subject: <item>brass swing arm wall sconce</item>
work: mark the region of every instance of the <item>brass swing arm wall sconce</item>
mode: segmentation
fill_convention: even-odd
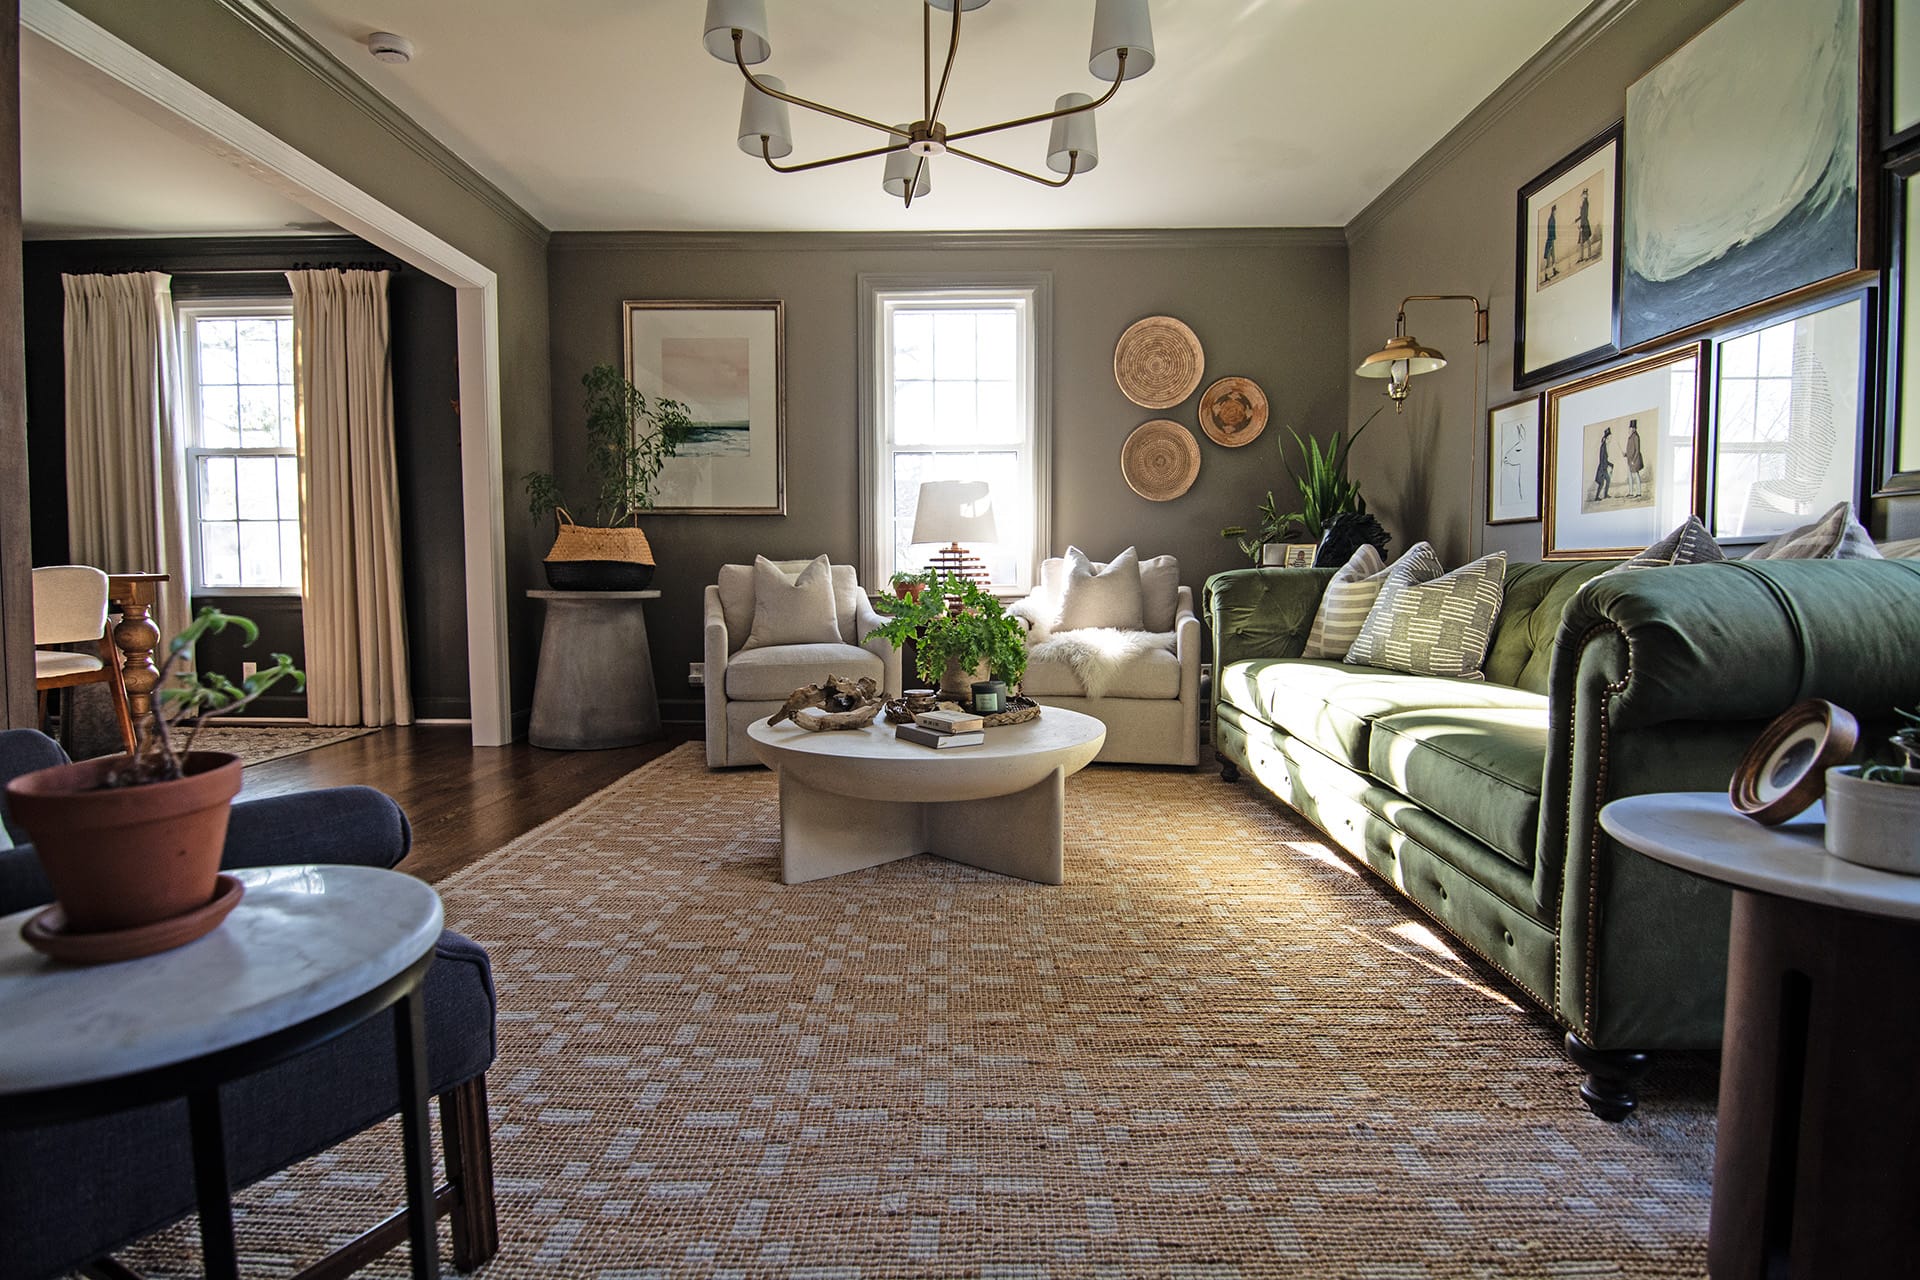
[[[963,11],[982,7],[989,0],[925,0],[923,7],[923,116],[914,122],[891,125],[791,94],[779,77],[754,74],[749,67],[771,57],[764,0],[708,0],[703,46],[716,58],[736,65],[746,81],[737,140],[744,153],[759,156],[775,173],[795,173],[876,157],[885,157],[882,189],[908,206],[931,190],[930,158],[948,154],[1050,187],[1065,187],[1075,175],[1092,170],[1098,161],[1094,110],[1111,100],[1123,81],[1141,76],[1155,64],[1148,0],[1097,0],[1088,71],[1111,85],[1097,100],[1082,92],[1060,95],[1051,110],[999,123],[952,131],[939,119],[957,55]],[[886,144],[830,158],[785,165],[776,162],[793,151],[789,104],[886,134]],[[1061,178],[1050,179],[954,146],[959,141],[1043,122],[1052,122],[1046,165]],[[936,90],[931,28],[933,8],[952,11],[949,42]]]
[[[1410,295],[1402,300],[1396,319],[1394,335],[1383,348],[1367,357],[1355,371],[1357,376],[1387,380],[1386,394],[1394,402],[1396,413],[1403,413],[1410,377],[1444,368],[1448,359],[1438,350],[1424,345],[1406,332],[1406,309],[1409,303],[1420,301],[1469,301],[1475,309],[1475,347],[1486,345],[1489,339],[1489,310],[1473,295],[1443,295]]]

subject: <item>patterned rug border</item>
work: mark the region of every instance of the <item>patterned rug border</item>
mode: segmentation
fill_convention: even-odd
[[[240,754],[232,741],[220,741],[226,735],[262,735],[309,736],[319,740],[307,742],[290,743],[280,748],[266,747],[265,753],[251,759],[243,754],[243,769],[354,740],[380,732],[380,726],[249,725],[240,723],[210,725],[203,733],[200,749],[220,750]],[[206,742],[207,735],[215,735],[213,743]]]

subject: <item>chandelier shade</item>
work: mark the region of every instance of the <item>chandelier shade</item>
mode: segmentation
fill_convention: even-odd
[[[703,45],[713,57],[731,63],[735,61],[733,31],[741,32],[740,60],[750,65],[766,61],[771,55],[764,0],[707,0]]]
[[[738,136],[739,149],[753,156],[765,155],[777,159],[789,155],[793,151],[789,110],[786,102],[770,96],[750,85],[744,89]],[[784,91],[785,83],[777,77],[762,75],[759,79],[769,87]]]
[[[1047,163],[1050,170],[1063,174],[1084,173],[1094,168],[1098,161],[1095,112],[1091,109],[1074,114],[1058,116],[1052,121]],[[1089,105],[1093,101],[1087,94],[1075,92],[1061,95],[1055,102],[1056,111]]]
[[[889,136],[901,147],[886,154],[882,188],[888,195],[904,199],[908,183],[914,183],[913,195],[917,198],[928,194],[931,187],[931,162],[906,150],[911,124],[903,123]],[[916,169],[919,177],[915,182]]]
[[[1155,59],[1148,0],[1096,0],[1096,5],[1088,68],[1096,79],[1113,82],[1138,78],[1153,67]]]

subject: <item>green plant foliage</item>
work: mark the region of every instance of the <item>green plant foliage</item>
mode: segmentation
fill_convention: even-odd
[[[1887,739],[1901,757],[1900,763],[1889,765],[1871,765],[1862,770],[1861,776],[1864,780],[1881,781],[1920,787],[1920,714],[1897,708],[1895,713],[1908,722]]]
[[[654,484],[666,460],[674,456],[692,426],[684,403],[664,398],[649,400],[612,364],[597,364],[582,377],[588,446],[586,465],[597,492],[590,523],[604,528],[626,523],[652,506]],[[523,478],[530,512],[536,519],[546,517],[565,504],[561,486],[552,473],[532,472]]]
[[[1275,437],[1282,464],[1299,493],[1299,509],[1283,513],[1271,489],[1257,509],[1258,523],[1252,527],[1235,525],[1221,529],[1221,536],[1235,538],[1245,554],[1257,564],[1263,543],[1303,541],[1318,543],[1331,519],[1346,513],[1365,514],[1367,509],[1358,483],[1347,476],[1347,464],[1352,444],[1379,413],[1378,409],[1349,436],[1337,429],[1324,450],[1316,437],[1303,437],[1289,425],[1287,429],[1301,454],[1301,469],[1297,471],[1285,453],[1283,438]]]
[[[889,620],[864,638],[883,637],[899,649],[911,638],[916,644],[916,672],[923,682],[935,686],[944,674],[949,659],[956,659],[964,670],[973,670],[986,661],[994,677],[1014,686],[1023,678],[1028,663],[1024,629],[993,594],[964,578],[931,573],[895,576],[928,583],[928,588],[917,600],[876,597],[872,605]],[[957,614],[950,607],[957,603]]]

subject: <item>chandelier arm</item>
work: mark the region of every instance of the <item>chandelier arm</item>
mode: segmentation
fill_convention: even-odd
[[[1097,99],[1086,103],[1020,118],[1002,123],[978,127],[962,131],[947,134],[949,149],[952,142],[986,134],[1051,120],[1070,115],[1093,110],[1106,104],[1116,93],[1122,81],[1117,77],[1106,92]],[[1121,49],[1119,53],[1123,70],[1127,50]]]
[[[769,168],[780,173],[795,173],[894,153],[907,149],[908,143],[880,147],[819,160],[783,166],[771,159],[768,135],[760,135],[763,157]]]
[[[948,50],[938,90],[926,118],[930,125],[938,121],[939,113],[943,105],[952,70],[956,59],[962,13],[965,7],[962,0],[954,0]]]
[[[904,209],[910,209],[913,198],[927,163],[927,158],[924,154],[918,157],[912,179],[907,183],[904,194]]]
[[[1077,171],[1078,151],[1069,151],[1069,171],[1058,180],[1047,179],[974,153],[949,146],[946,154],[957,156],[1012,175],[1021,177],[1048,187],[1059,188],[1068,184]]]
[[[749,85],[766,95],[787,103],[892,135],[896,131],[889,125],[815,102],[770,87],[752,74],[742,56],[742,30],[734,28],[732,37],[736,64]]]
[[[931,5],[923,5],[923,118],[930,122],[934,119],[932,103],[931,52]]]

